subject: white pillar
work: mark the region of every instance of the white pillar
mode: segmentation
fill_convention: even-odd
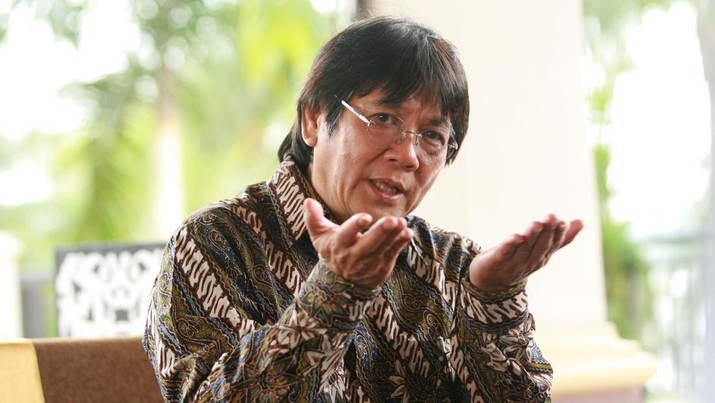
[[[14,339],[22,337],[23,333],[22,328],[21,303],[20,285],[17,262],[21,247],[19,240],[9,234],[4,232],[0,232],[0,308],[0,340]]]
[[[532,276],[528,286],[530,308],[537,321],[537,339],[556,369],[554,396],[564,396],[599,392],[608,393],[609,402],[619,398],[612,391],[639,389],[654,370],[652,357],[641,352],[637,346],[619,339],[607,320],[595,178],[591,150],[585,131],[585,94],[582,87],[583,35],[581,3],[573,0],[551,0],[532,2],[510,0],[490,1],[373,0],[373,14],[407,15],[434,28],[458,47],[470,84],[471,115],[468,135],[453,166],[448,167],[416,213],[444,228],[464,233],[487,248],[552,212],[564,219],[581,218],[585,223],[585,228],[574,243],[555,255],[548,267]],[[608,370],[619,379],[602,377]]]

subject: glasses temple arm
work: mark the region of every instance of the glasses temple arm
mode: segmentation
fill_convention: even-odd
[[[365,123],[370,125],[370,121],[364,116],[358,112],[350,105],[345,101],[341,99],[341,104],[351,112],[354,114],[361,120]]]

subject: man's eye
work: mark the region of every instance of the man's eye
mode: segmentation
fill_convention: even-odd
[[[441,145],[446,143],[446,137],[441,133],[437,131],[429,130],[422,132],[422,135],[423,139],[431,141],[435,143],[439,143]]]
[[[383,125],[396,125],[397,123],[397,119],[393,116],[389,114],[385,113],[378,113],[371,116],[371,120],[372,120],[376,123]]]

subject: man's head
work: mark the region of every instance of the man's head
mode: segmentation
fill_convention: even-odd
[[[290,134],[284,141],[279,152],[281,160],[289,154],[307,175],[312,185],[340,223],[359,211],[369,213],[376,219],[386,216],[405,216],[414,210],[429,190],[445,165],[453,160],[456,152],[448,157],[447,142],[452,142],[452,150],[461,143],[467,130],[469,106],[466,78],[453,46],[431,30],[408,20],[382,17],[355,23],[332,38],[317,55],[298,102],[298,115]]]
[[[454,46],[432,30],[407,19],[388,17],[377,17],[356,22],[336,35],[322,47],[315,59],[298,101],[296,119],[290,132],[283,141],[278,153],[279,161],[290,155],[305,172],[311,160],[313,151],[303,140],[301,115],[304,108],[325,111],[330,132],[334,129],[344,109],[340,102],[354,96],[364,96],[380,88],[385,96],[384,102],[396,104],[418,94],[434,100],[451,125],[455,141],[460,146],[468,129],[469,101],[466,76]],[[456,156],[456,151],[446,162],[452,162]]]

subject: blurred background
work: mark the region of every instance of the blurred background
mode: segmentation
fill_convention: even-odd
[[[369,2],[357,0],[52,0],[0,0],[0,297],[3,338],[67,336],[58,318],[58,270],[71,251],[117,251],[114,264],[121,264],[121,251],[132,245],[160,245],[189,213],[212,201],[232,196],[247,184],[266,179],[277,165],[276,149],[292,124],[297,94],[317,50],[332,33],[369,12]],[[711,101],[715,79],[715,1],[584,0],[581,6],[583,33],[583,108],[598,197],[607,315],[622,338],[635,341],[658,358],[659,366],[645,386],[645,399],[652,401],[695,401],[701,395],[715,358],[706,334],[713,338],[713,248],[712,147]],[[70,289],[87,286],[69,279],[62,284]]]

